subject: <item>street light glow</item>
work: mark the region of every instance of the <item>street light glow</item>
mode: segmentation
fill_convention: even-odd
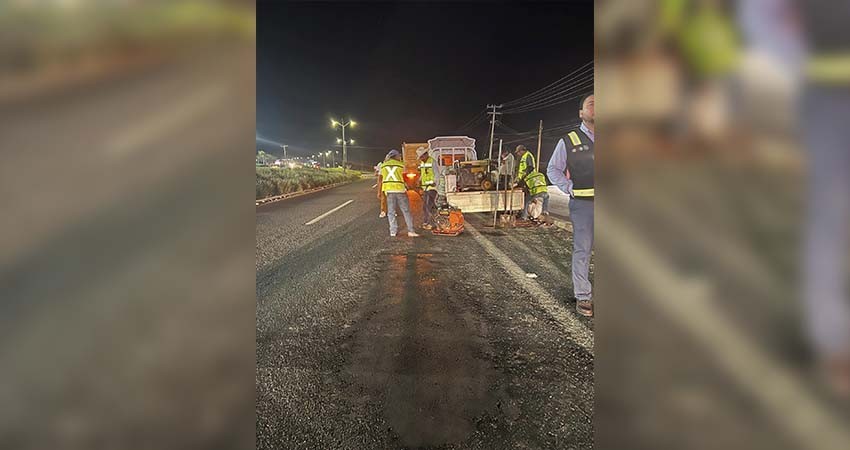
[[[352,121],[351,119],[350,124],[353,128],[356,124],[357,123],[353,120]]]
[[[337,138],[337,143],[341,143],[343,141],[339,138]]]
[[[339,126],[339,122],[335,121],[337,120],[332,119],[331,121],[333,129],[334,127],[335,129],[338,124]]]
[[[354,144],[355,142],[352,138],[350,141],[351,144]]]

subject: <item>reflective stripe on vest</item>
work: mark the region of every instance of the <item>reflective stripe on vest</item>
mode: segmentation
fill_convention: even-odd
[[[834,55],[826,55],[814,56],[809,59],[806,68],[806,73],[810,80],[831,83],[850,83],[850,54],[838,54]]]
[[[427,190],[432,190],[436,189],[434,185],[435,185],[433,167],[433,157],[428,157],[426,161],[421,163],[419,166],[420,170],[420,185]]]
[[[382,183],[382,192],[392,193],[399,192],[406,192],[405,186],[402,180],[402,173],[404,166],[400,161],[393,160],[389,160],[383,164],[381,169]]]
[[[546,183],[545,177],[542,173],[535,171],[530,174],[526,179],[526,183],[528,187],[530,195],[535,195],[539,194],[548,190]]]
[[[536,162],[534,157],[532,153],[528,150],[521,158],[518,170],[517,179],[520,180],[524,180],[526,176],[531,175],[536,169]],[[532,169],[529,173],[529,166]],[[527,162],[530,158],[530,164]]]
[[[594,197],[594,190],[595,189],[592,188],[588,189],[574,189],[573,192],[573,196],[576,197]]]
[[[578,135],[575,131],[571,131],[568,135],[574,147],[575,146],[581,145],[581,140]]]

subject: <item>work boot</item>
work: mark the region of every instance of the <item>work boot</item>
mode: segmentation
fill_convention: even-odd
[[[408,237],[419,237],[420,235],[414,232],[411,231],[407,233]]]
[[[379,218],[385,218],[387,215],[387,213],[383,211],[379,214]]]
[[[591,300],[577,300],[576,305],[576,311],[580,314],[586,317],[593,317],[593,304]]]
[[[420,227],[426,230],[430,230],[434,228],[433,227],[431,224],[425,223]]]

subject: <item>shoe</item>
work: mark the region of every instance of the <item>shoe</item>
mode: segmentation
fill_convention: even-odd
[[[577,300],[576,305],[576,311],[580,314],[586,317],[593,317],[593,304],[591,300]]]
[[[428,230],[432,230],[433,228],[433,226],[429,224],[424,224],[420,227],[423,229]]]
[[[409,232],[407,233],[408,237],[419,237],[420,235],[414,232]]]
[[[382,212],[379,214],[379,218],[385,218],[387,216],[386,212]]]
[[[395,237],[398,235],[395,233],[390,233],[390,237]]]

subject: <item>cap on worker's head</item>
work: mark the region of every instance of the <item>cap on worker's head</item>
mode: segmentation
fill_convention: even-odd
[[[401,156],[401,153],[397,150],[393,149],[391,150],[390,150],[385,159],[388,159]]]
[[[515,148],[515,152],[518,153],[520,153],[527,150],[527,149],[524,145],[520,144]]]
[[[420,147],[416,150],[416,154],[418,158],[420,158],[429,151],[424,147]]]

